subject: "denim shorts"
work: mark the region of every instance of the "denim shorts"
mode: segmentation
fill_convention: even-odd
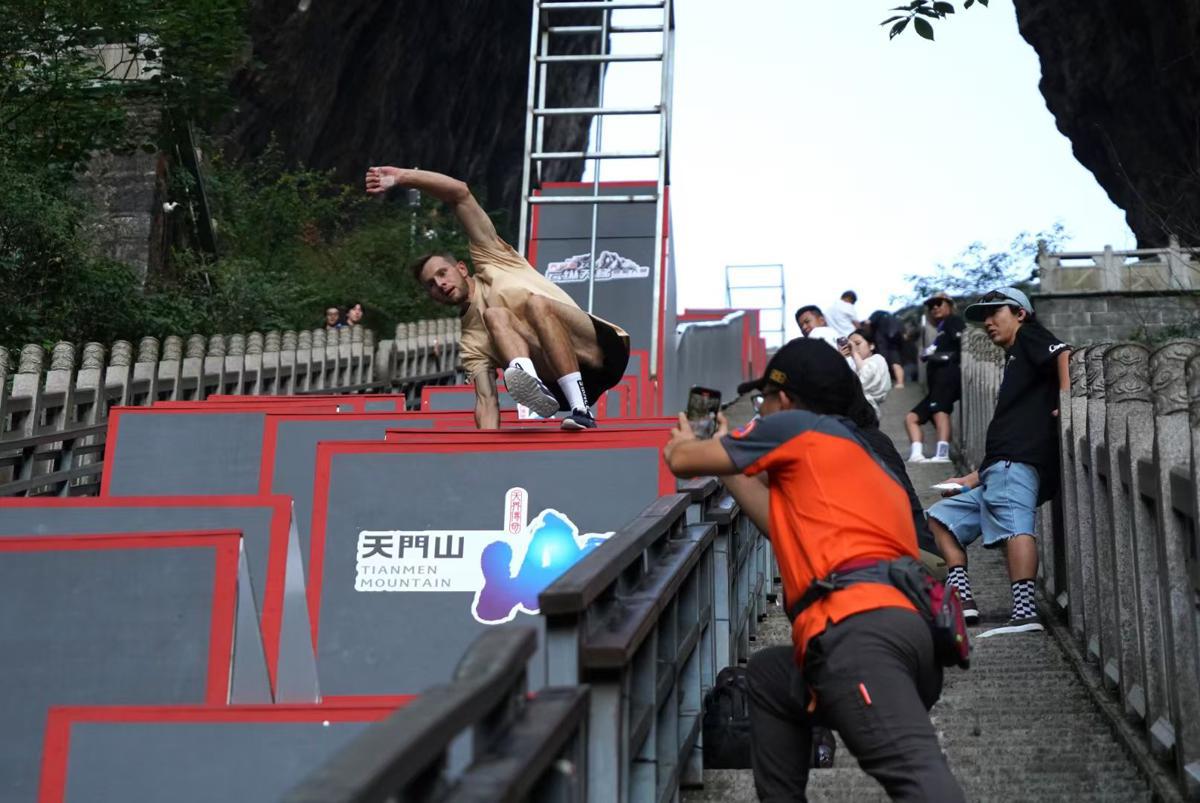
[[[1039,481],[1038,469],[1028,464],[1003,461],[988,466],[980,475],[980,485],[968,491],[938,502],[928,510],[928,515],[945,525],[964,547],[982,535],[985,548],[995,547],[1015,535],[1034,533]]]

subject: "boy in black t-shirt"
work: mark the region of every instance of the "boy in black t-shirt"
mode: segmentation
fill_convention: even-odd
[[[928,462],[950,463],[951,413],[961,394],[960,364],[961,338],[965,325],[961,317],[954,314],[954,300],[944,292],[938,292],[925,301],[927,318],[939,330],[933,342],[920,357],[926,362],[928,394],[906,415],[906,428],[910,441],[909,463],[927,462],[923,452],[923,439],[922,426],[932,419],[937,435],[937,442],[933,456]]]
[[[1043,630],[1034,599],[1037,552],[1033,534],[1036,506],[1052,498],[1058,490],[1058,390],[1069,388],[1069,347],[1037,322],[1026,294],[1007,286],[991,292],[965,311],[966,320],[983,324],[991,341],[1005,350],[1006,362],[994,414],[987,432],[985,454],[979,470],[965,477],[948,480],[966,487],[929,509],[929,523],[947,564],[947,583],[958,589],[969,622],[978,621],[978,611],[971,593],[963,547],[982,535],[985,547],[1004,547],[1013,596],[1012,617],[1006,625],[982,633],[979,637]]]

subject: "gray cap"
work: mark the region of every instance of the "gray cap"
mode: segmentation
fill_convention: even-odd
[[[965,309],[963,314],[966,320],[976,323],[982,323],[996,308],[1004,306],[1018,306],[1031,315],[1035,312],[1025,292],[1013,287],[1003,287],[987,293],[976,302]]]

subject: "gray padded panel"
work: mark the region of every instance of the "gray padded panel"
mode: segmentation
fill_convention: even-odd
[[[318,666],[324,695],[411,694],[446,679],[471,641],[488,626],[471,617],[472,592],[360,592],[355,590],[358,533],[363,530],[499,530],[503,524],[505,493],[516,485],[529,493],[529,520],[548,507],[567,515],[582,533],[615,531],[642,512],[658,495],[658,448],[639,448],[440,453],[337,454],[333,456],[325,543],[318,648]],[[544,668],[540,653],[531,664],[531,687],[544,684]],[[513,623],[541,625],[541,618],[518,613]]]
[[[121,414],[115,445],[106,459],[107,494],[112,496],[254,494],[258,487],[265,412],[209,412],[162,411]]]
[[[215,574],[214,549],[184,547],[40,552],[5,552],[0,561],[0,638],[3,658],[0,663],[0,801],[35,801],[45,719],[49,706],[79,705],[196,704],[205,702]]]
[[[287,723],[77,723],[71,729],[71,746],[66,788],[66,803],[111,803],[115,801],[146,801],[169,800],[173,803],[262,802],[276,801],[344,745],[363,732],[373,722]]]
[[[307,559],[311,529],[312,500],[317,443],[329,441],[360,441],[383,440],[387,429],[433,429],[433,420],[401,415],[363,419],[348,413],[344,419],[328,420],[281,419],[278,424],[273,469],[271,492],[292,497],[294,502],[294,517],[298,533],[301,554]]]
[[[475,408],[475,393],[473,387],[467,387],[451,391],[440,391],[428,394],[429,404],[428,410],[432,412],[454,411],[463,412],[472,412]],[[517,409],[516,403],[506,391],[498,390],[497,393],[500,410],[513,410]]]
[[[219,506],[121,506],[121,499],[110,499],[111,505],[100,506],[60,507],[49,501],[44,507],[0,507],[0,535],[37,535],[127,533],[191,530],[234,530],[242,532],[257,609],[261,613],[267,582],[272,507],[266,506],[223,507]],[[311,645],[311,630],[305,598],[303,573],[288,570],[280,636],[281,640],[276,690],[279,701],[314,701],[317,695],[315,668]]]

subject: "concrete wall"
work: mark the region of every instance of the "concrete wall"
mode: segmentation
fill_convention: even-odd
[[[1140,328],[1153,337],[1172,325],[1190,324],[1200,328],[1200,292],[1167,291],[1163,292],[1072,293],[1039,294],[1031,298],[1040,321],[1060,338],[1075,346],[1131,339]]]

